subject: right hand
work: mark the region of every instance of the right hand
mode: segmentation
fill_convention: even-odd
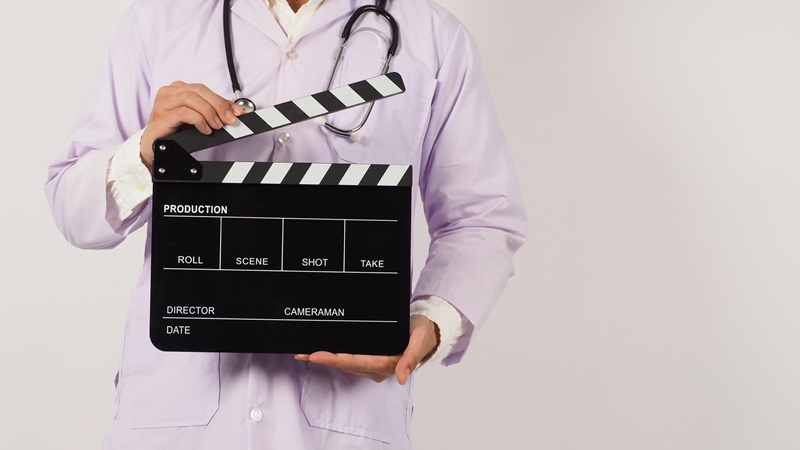
[[[170,85],[160,88],[157,93],[151,113],[140,143],[140,156],[143,163],[152,171],[152,165],[154,156],[152,146],[155,140],[177,132],[180,127],[185,124],[192,125],[200,132],[207,135],[211,134],[212,129],[220,129],[225,124],[232,124],[236,122],[236,117],[244,113],[244,110],[233,102],[223,98],[213,92],[203,84],[188,84],[177,80]]]

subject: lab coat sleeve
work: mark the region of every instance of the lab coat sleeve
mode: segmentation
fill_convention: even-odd
[[[431,240],[428,257],[415,289],[415,296],[434,295],[447,299],[471,322],[443,363],[447,365],[460,361],[475,329],[482,324],[514,271],[512,256],[525,240],[526,219],[521,194],[503,132],[499,123],[481,66],[476,44],[463,27],[459,27],[440,66],[429,125],[424,141],[419,184]]]
[[[439,364],[450,355],[462,336],[471,329],[471,324],[452,304],[437,296],[416,297],[410,307],[410,316],[423,315],[433,322],[438,327],[439,341],[437,348],[420,364]]]
[[[129,219],[151,199],[153,188],[152,177],[146,166],[142,163],[140,155],[140,142],[144,129],[131,137],[118,149],[110,160],[107,181],[109,192],[107,214],[107,219],[113,228]]]
[[[129,10],[113,37],[99,74],[94,81],[86,102],[71,131],[66,148],[49,167],[45,190],[56,224],[67,240],[77,247],[90,249],[111,248],[119,244],[131,232],[139,228],[146,222],[148,208],[145,204],[124,220],[113,220],[116,206],[110,191],[107,175],[111,158],[127,139],[133,137],[145,126],[149,108],[148,65],[133,16]]]

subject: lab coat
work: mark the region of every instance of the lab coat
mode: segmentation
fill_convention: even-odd
[[[290,355],[165,353],[154,348],[148,337],[150,253],[148,201],[124,221],[111,220],[107,170],[116,150],[145,126],[158,88],[176,80],[203,84],[223,96],[232,97],[223,44],[221,0],[138,0],[129,8],[116,31],[92,93],[71,134],[68,145],[51,166],[45,189],[57,225],[69,242],[81,248],[112,248],[142,226],[149,229],[143,269],[131,299],[116,387],[116,408],[104,443],[107,449],[410,449],[410,424],[413,408],[411,383],[401,387],[393,377],[380,384],[332,369],[294,360]],[[475,43],[456,18],[429,0],[393,0],[388,7],[400,26],[400,47],[390,69],[402,74],[408,92],[377,103],[359,142],[330,134],[311,121],[194,154],[204,160],[344,162],[363,163],[412,164],[432,239],[427,260],[413,295],[436,295],[448,300],[470,321],[468,328],[444,363],[458,363],[467,348],[474,328],[482,323],[513,272],[512,255],[524,241],[525,213],[507,146],[487,88]],[[324,90],[344,22],[363,0],[325,0],[295,44],[291,44],[261,0],[234,0],[232,6],[233,47],[243,93],[261,108]],[[377,32],[361,33],[345,54],[333,86],[376,75],[382,66],[386,46]],[[355,125],[363,111],[339,112],[331,121],[340,126]],[[381,19],[369,14],[361,25],[388,31]]]

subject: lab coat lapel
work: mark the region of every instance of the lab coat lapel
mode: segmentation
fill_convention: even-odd
[[[282,47],[289,43],[285,34],[275,19],[270,13],[265,0],[232,0],[231,5],[231,9],[232,13],[250,24]]]
[[[316,11],[298,39],[305,35],[309,35],[324,27],[328,26],[333,22],[338,20],[344,16],[349,16],[355,9],[358,3],[364,3],[363,1],[349,0],[324,0],[317,11]]]

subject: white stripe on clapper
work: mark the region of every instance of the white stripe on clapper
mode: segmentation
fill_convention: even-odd
[[[405,165],[390,165],[387,169],[380,181],[378,182],[378,186],[397,186],[407,171],[409,166]]]
[[[402,92],[400,88],[386,76],[382,76],[367,80],[370,85],[378,91],[381,95],[385,97],[396,94]]]
[[[353,89],[346,85],[331,90],[330,92],[340,101],[347,107],[359,104],[366,101],[353,90]]]
[[[234,164],[226,175],[222,182],[223,183],[241,183],[245,178],[254,164],[253,162],[234,162]]]
[[[237,120],[234,124],[228,125],[224,125],[223,128],[225,131],[235,139],[238,139],[242,137],[247,136],[254,134],[252,130],[247,127],[241,120]]]
[[[293,101],[295,105],[299,107],[307,116],[312,117],[323,115],[328,113],[329,111],[325,108],[316,100],[312,96],[308,96]]]
[[[270,127],[275,128],[291,123],[284,115],[273,106],[271,107],[256,111],[256,114],[267,123]]]
[[[366,164],[353,164],[349,166],[347,171],[339,183],[339,185],[357,185],[360,183],[368,169],[369,169],[370,165]]]
[[[331,165],[332,164],[312,164],[302,179],[299,184],[304,185],[319,185],[323,178],[327,173]]]
[[[292,163],[273,163],[266,174],[260,184],[279,184],[281,183],[292,166]]]

